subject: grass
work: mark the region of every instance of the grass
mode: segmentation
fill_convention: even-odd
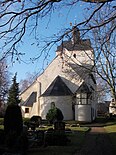
[[[70,155],[76,153],[74,152],[78,152],[83,145],[85,138],[85,133],[90,129],[87,127],[74,127],[66,126],[66,128],[68,128],[72,130],[73,131],[74,131],[73,133],[68,135],[68,137],[71,141],[71,143],[66,146],[49,146],[45,148],[38,148],[36,151],[36,149],[29,152],[29,155],[60,155],[58,154],[66,155]],[[99,117],[98,119],[97,117],[96,123],[98,123],[100,125],[104,126],[105,129],[108,134],[112,144],[114,151],[116,151],[116,119],[109,120],[109,118],[103,117]],[[67,124],[75,124],[75,122],[67,122]],[[50,127],[46,127],[45,129],[52,128],[52,126],[48,126]]]
[[[86,132],[90,129],[87,127],[81,127],[83,126],[79,127],[75,126],[76,127],[71,127],[71,124],[78,124],[74,122],[68,122],[66,123],[70,125],[68,127],[66,124],[66,128],[71,129],[73,132],[69,134],[68,132],[67,134],[68,138],[72,141],[66,146],[53,146],[41,147],[43,146],[33,149],[29,150],[29,151],[28,155],[58,155],[60,154],[65,155],[69,155],[74,154],[80,150],[80,149],[83,145],[85,138],[85,136]],[[116,119],[110,120],[106,118],[98,118],[95,123],[96,123],[103,125],[110,138],[112,145],[114,150],[116,151]],[[43,128],[38,128],[41,130],[48,130],[49,128],[53,128],[53,126],[46,126]],[[0,129],[3,129],[3,125],[0,125]]]
[[[71,142],[66,146],[48,146],[45,148],[39,147],[41,148],[34,149],[30,151],[29,150],[29,155],[58,155],[60,154],[65,155],[69,155],[73,154],[79,150],[80,150],[80,149],[83,144],[85,136],[85,133],[90,129],[86,127],[71,127],[71,129],[75,132],[68,134],[67,135]]]
[[[87,127],[65,127],[72,130],[70,131],[74,131],[71,133],[67,133],[67,136],[68,138],[71,142],[68,143],[67,146],[52,146],[42,147],[42,146],[37,148],[31,149],[29,150],[28,155],[58,155],[60,154],[65,155],[69,155],[73,154],[79,150],[80,150],[80,149],[83,144],[85,137],[85,133],[90,129]],[[47,130],[49,128],[53,128],[53,126],[47,126],[44,128],[38,128],[41,130]],[[0,129],[2,129],[5,127],[2,125],[0,125]]]
[[[114,125],[109,125],[104,127],[110,138],[111,144],[112,142],[113,150],[116,151],[116,124],[112,124]]]

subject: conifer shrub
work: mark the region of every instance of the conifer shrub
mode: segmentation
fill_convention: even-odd
[[[0,146],[3,145],[4,145],[4,141],[5,137],[4,130],[0,129]]]
[[[29,128],[29,126],[30,118],[23,118],[23,124],[27,126],[28,130]]]
[[[23,154],[26,153],[28,146],[28,141],[26,132],[24,132],[23,127],[23,122],[21,110],[19,106],[20,101],[19,96],[19,85],[16,81],[16,75],[17,75],[16,73],[13,79],[13,82],[9,90],[8,98],[7,103],[8,106],[7,107],[4,117],[4,127],[5,139],[5,143],[9,150],[12,150],[12,153],[19,153]]]
[[[3,125],[4,123],[4,118],[0,118],[0,125]]]
[[[23,129],[23,121],[20,107],[17,105],[15,105],[11,104],[13,105],[8,105],[8,106],[5,113],[4,120],[4,130],[6,135],[9,133],[13,132],[17,132],[16,133],[18,137],[21,133]]]
[[[56,107],[49,109],[48,114],[47,112],[46,118],[50,124],[52,124],[56,121],[62,121],[64,117],[61,110]]]
[[[15,151],[16,152],[20,150],[18,149],[20,146],[19,141],[21,138],[23,131],[23,122],[21,112],[21,110],[19,106],[15,104],[16,105],[10,104],[12,105],[8,105],[8,106],[5,113],[4,120],[4,127],[5,139],[5,143],[7,147],[11,150]]]

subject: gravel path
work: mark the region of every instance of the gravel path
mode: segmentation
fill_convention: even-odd
[[[105,132],[105,129],[102,127],[92,127],[90,132],[87,133],[86,136],[85,140],[84,145],[80,151],[74,154],[77,155],[115,155],[112,150],[112,147],[108,136]]]

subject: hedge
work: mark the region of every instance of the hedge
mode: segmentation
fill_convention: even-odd
[[[3,125],[4,123],[4,118],[0,118],[0,125]]]

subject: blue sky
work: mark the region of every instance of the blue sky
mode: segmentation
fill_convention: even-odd
[[[68,9],[70,8],[63,7],[63,9],[59,8],[61,9],[56,10],[50,18],[49,17],[45,17],[41,20],[39,20],[38,33],[39,38],[40,36],[40,45],[41,43],[41,38],[51,36],[54,34],[56,34],[61,29],[70,27],[70,23],[75,24],[73,23],[77,23],[83,20],[84,18],[83,14],[84,14],[85,11],[84,6],[85,8],[85,3],[78,3],[78,5],[74,6],[75,7]],[[18,83],[21,79],[25,79],[26,75],[27,72],[31,73],[36,72],[38,73],[42,71],[43,67],[43,59],[45,58],[45,54],[43,54],[40,58],[33,62],[29,62],[30,58],[36,57],[40,51],[39,50],[36,43],[35,39],[27,33],[24,38],[23,41],[25,42],[17,49],[23,53],[26,53],[20,58],[24,61],[16,61],[13,63],[9,61],[8,63],[9,69],[13,76],[17,71],[17,77]],[[55,56],[55,53],[56,47],[53,47],[49,54],[49,58],[48,56],[47,59],[44,64],[44,68],[50,63]],[[87,4],[86,5],[87,7]]]

